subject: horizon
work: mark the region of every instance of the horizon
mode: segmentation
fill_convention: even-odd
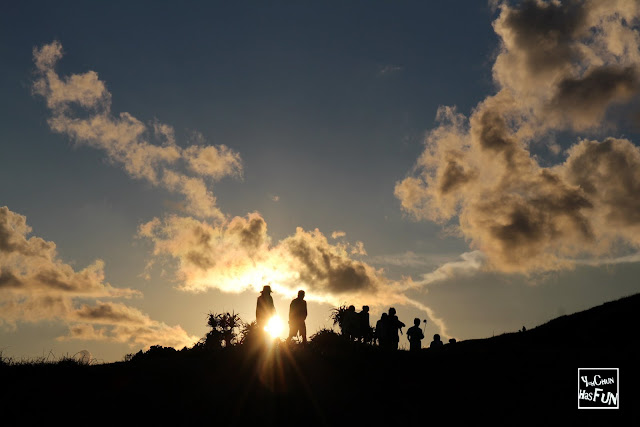
[[[43,2],[5,6],[0,14],[4,63],[0,160],[0,354],[25,360],[41,354],[74,354],[87,349],[97,361],[113,362],[152,345],[190,347],[207,333],[207,313],[235,312],[247,323],[255,319],[256,299],[264,284],[272,286],[276,311],[285,324],[281,337],[286,339],[289,302],[303,289],[308,303],[307,336],[332,326],[331,309],[342,305],[371,306],[370,325],[392,306],[409,329],[414,318],[427,319],[425,341],[435,334],[460,341],[531,329],[556,318],[640,292],[640,204],[636,197],[640,184],[640,3],[622,0],[605,9],[591,2],[492,1],[457,4],[318,3],[314,4],[213,3],[180,5],[149,3],[97,5],[73,2],[58,6]],[[400,348],[408,349],[407,335],[400,335]]]

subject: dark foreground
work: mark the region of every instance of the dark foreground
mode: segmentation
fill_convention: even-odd
[[[575,314],[559,318],[527,332],[501,335],[490,339],[465,341],[434,351],[384,353],[373,347],[344,342],[339,336],[326,335],[305,347],[283,345],[262,351],[240,346],[212,353],[181,352],[104,365],[84,366],[73,364],[0,366],[0,423],[4,425],[52,425],[57,419],[67,423],[127,425],[257,425],[383,425],[481,425],[640,425],[640,369],[639,332],[640,294]],[[578,368],[619,368],[619,410],[578,410]]]

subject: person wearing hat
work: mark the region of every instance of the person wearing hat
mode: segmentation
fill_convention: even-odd
[[[272,296],[271,295],[271,289],[269,285],[265,285],[261,291],[261,295],[257,298],[256,317],[256,323],[261,330],[266,325],[269,320],[275,313],[275,308]]]

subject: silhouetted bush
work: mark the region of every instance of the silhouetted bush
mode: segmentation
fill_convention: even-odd
[[[242,345],[250,345],[258,344],[262,340],[264,332],[260,330],[258,326],[256,321],[249,323],[245,323],[241,329],[239,343]]]
[[[127,361],[155,360],[164,360],[168,359],[175,358],[178,352],[175,348],[171,347],[165,347],[158,345],[154,345],[149,348],[146,352],[140,351],[134,354],[129,354],[125,356],[124,360]]]
[[[330,317],[333,321],[333,326],[338,325],[342,333],[344,332],[344,328],[345,324],[346,314],[348,310],[348,306],[344,304],[339,307],[331,309]]]
[[[340,351],[344,351],[348,343],[342,336],[331,329],[324,328],[309,337],[309,347],[314,351],[316,351],[322,354],[334,353]]]
[[[213,329],[205,336],[205,347],[215,346],[220,347],[228,347],[237,343],[240,331],[245,325],[237,313],[227,313],[220,314],[210,313],[209,312],[207,325]]]

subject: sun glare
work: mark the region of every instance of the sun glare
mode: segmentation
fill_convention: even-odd
[[[272,338],[279,338],[284,328],[284,326],[281,320],[278,316],[274,316],[269,319],[264,329]]]

